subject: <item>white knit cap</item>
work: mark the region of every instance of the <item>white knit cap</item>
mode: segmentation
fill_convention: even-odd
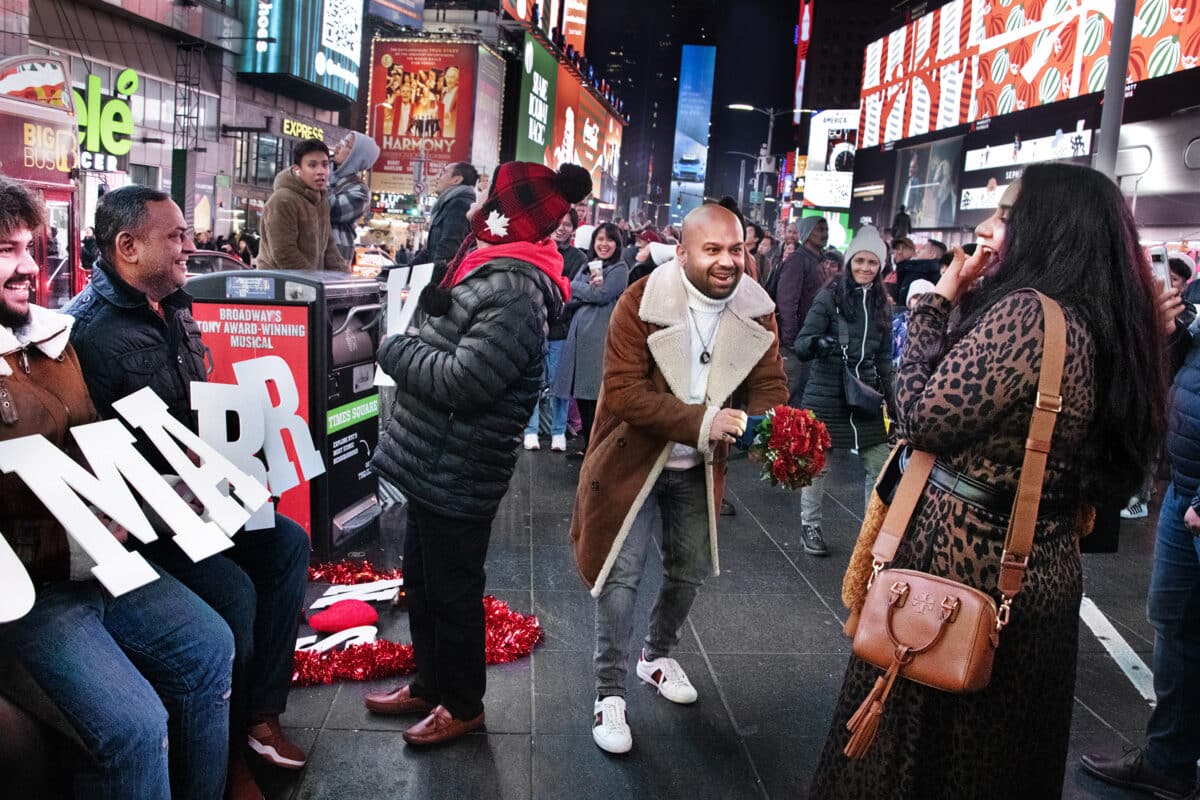
[[[664,243],[649,243],[649,253],[652,260],[656,266],[666,263],[674,258],[676,253],[676,246]]]
[[[911,282],[907,295],[906,302],[911,301],[915,296],[934,292],[936,287],[931,281],[924,279],[918,279]]]
[[[850,262],[857,253],[865,251],[870,252],[878,258],[880,265],[885,264],[887,251],[881,236],[874,226],[868,224],[862,226],[855,235],[845,250],[846,261]]]

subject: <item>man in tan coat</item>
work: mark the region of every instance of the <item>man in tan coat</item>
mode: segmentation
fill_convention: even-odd
[[[265,206],[262,219],[262,234],[258,267],[262,269],[347,271],[349,267],[339,251],[332,232],[330,210],[326,192],[331,168],[330,154],[326,145],[316,138],[298,142],[293,151],[293,165],[276,176],[272,193]]]
[[[757,282],[743,279],[743,232],[737,216],[718,205],[704,205],[687,215],[675,257],[625,292],[613,312],[607,339],[603,383],[589,450],[582,466],[571,531],[577,567],[598,601],[594,741],[608,753],[626,753],[633,744],[625,716],[625,673],[637,589],[654,534],[657,508],[663,520],[663,557],[666,573],[637,668],[638,678],[655,686],[664,698],[679,703],[695,702],[697,694],[679,664],[669,656],[706,572],[717,573],[716,512],[723,495],[729,444],[744,432],[748,417],[788,400],[787,384],[779,354],[773,303]]]

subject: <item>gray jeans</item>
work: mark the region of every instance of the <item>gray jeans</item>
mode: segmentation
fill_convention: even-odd
[[[802,524],[821,527],[823,519],[823,510],[824,486],[828,476],[828,467],[815,477],[811,485],[801,489],[801,500]],[[886,461],[891,449],[887,443],[883,443],[861,450],[858,458],[864,467],[864,513],[876,480]],[[840,458],[845,451],[831,451],[828,456]]]
[[[655,531],[656,509],[662,513],[662,537],[663,583],[651,614],[649,631],[644,643],[648,659],[665,657],[678,642],[680,631],[711,563],[709,541],[706,485],[703,465],[684,471],[663,470],[634,520],[598,599],[596,622],[596,650],[594,660],[598,696],[625,696],[625,679],[637,592]]]

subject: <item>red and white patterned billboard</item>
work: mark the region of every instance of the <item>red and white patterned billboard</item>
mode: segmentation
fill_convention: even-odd
[[[868,45],[864,58],[859,147],[869,147],[1103,90],[1108,68],[1113,5],[1099,0],[955,0]],[[1171,74],[1200,65],[1200,3],[1193,0],[1137,0],[1127,81],[1135,82]]]

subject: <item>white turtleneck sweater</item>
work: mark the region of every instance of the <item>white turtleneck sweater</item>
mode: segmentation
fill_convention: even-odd
[[[736,293],[736,289],[729,297],[719,300],[708,297],[694,287],[680,266],[680,276],[688,297],[687,323],[690,335],[690,357],[688,363],[690,377],[688,403],[707,405],[707,387],[711,364],[702,364],[700,358],[707,342],[710,356],[713,352],[722,312]],[[688,445],[676,443],[664,469],[679,471],[689,469],[702,463],[703,457],[698,450]]]

